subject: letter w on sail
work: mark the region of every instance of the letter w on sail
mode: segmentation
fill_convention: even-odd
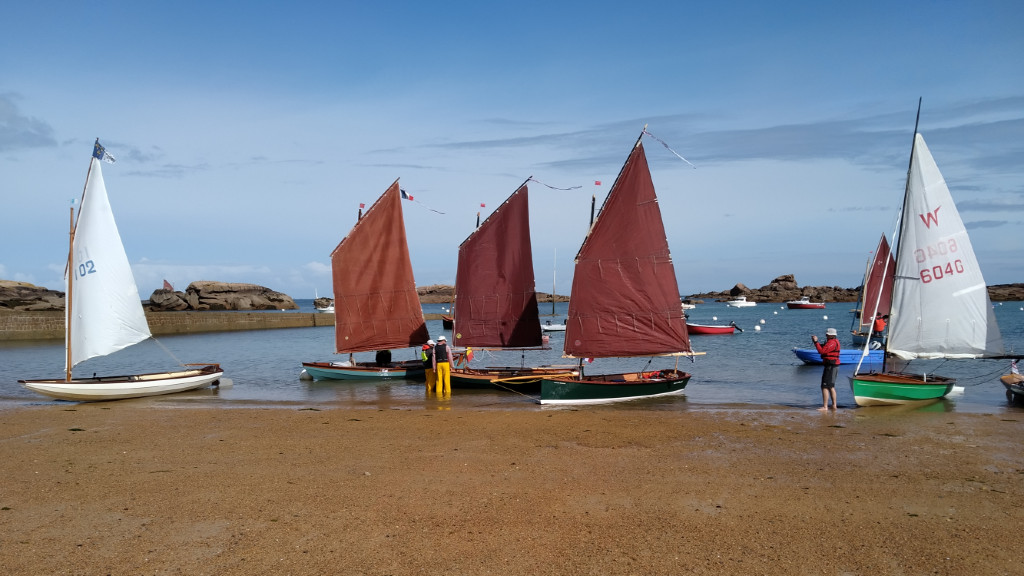
[[[938,220],[937,213],[942,206],[938,206],[934,211],[928,212],[924,214],[919,214],[919,216],[926,227],[930,229],[931,224],[933,223],[938,227]]]

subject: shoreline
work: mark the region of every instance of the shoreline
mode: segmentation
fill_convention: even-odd
[[[1024,422],[1013,415],[842,410],[832,414],[800,409],[689,411],[622,410],[622,406],[573,409],[497,410],[438,405],[426,410],[359,408],[221,408],[213,405],[169,406],[144,401],[6,408],[0,421],[0,456],[6,464],[0,495],[0,565],[6,573],[300,573],[447,573],[558,574],[799,573],[1019,573],[1019,559],[1009,537],[1021,526]]]

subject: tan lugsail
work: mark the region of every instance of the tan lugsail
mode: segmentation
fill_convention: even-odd
[[[647,356],[691,352],[674,269],[661,214],[642,144],[639,138],[616,180],[576,258],[565,339],[564,352],[565,356],[582,358]]]
[[[455,289],[454,342],[456,346],[494,347],[540,347],[542,339],[536,295],[529,222],[528,188],[525,182],[500,206],[460,245]]]
[[[397,179],[368,210],[331,254],[335,308],[335,348],[339,354],[419,346],[429,338],[415,284],[404,223],[399,184]]]

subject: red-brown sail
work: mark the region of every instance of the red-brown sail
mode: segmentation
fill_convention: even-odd
[[[883,233],[877,248],[865,282],[864,291],[864,297],[860,321],[862,330],[866,332],[871,330],[874,318],[872,312],[877,314],[888,315],[890,312],[895,271],[895,261],[891,253],[889,245]],[[875,308],[877,302],[877,312]]]
[[[420,346],[429,338],[415,284],[408,248],[398,181],[396,180],[355,225],[331,254],[335,303],[336,352],[358,352]]]
[[[691,351],[678,288],[661,214],[642,143],[638,140],[604,202],[600,212],[576,258],[564,348],[565,355],[580,358],[647,356]]]
[[[454,344],[460,346],[501,347],[537,347],[543,344],[536,296],[529,223],[528,190],[525,182],[500,206],[460,245],[455,290],[455,317]]]

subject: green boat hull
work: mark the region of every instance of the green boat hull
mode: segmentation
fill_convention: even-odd
[[[938,376],[895,373],[873,373],[850,376],[851,387],[857,406],[900,405],[926,403],[941,399],[951,392],[956,381],[955,379]]]
[[[673,370],[663,370],[646,373],[635,373],[586,376],[582,378],[545,378],[541,380],[541,394],[539,402],[543,404],[597,404],[663,396],[681,393],[690,379],[690,374]]]

